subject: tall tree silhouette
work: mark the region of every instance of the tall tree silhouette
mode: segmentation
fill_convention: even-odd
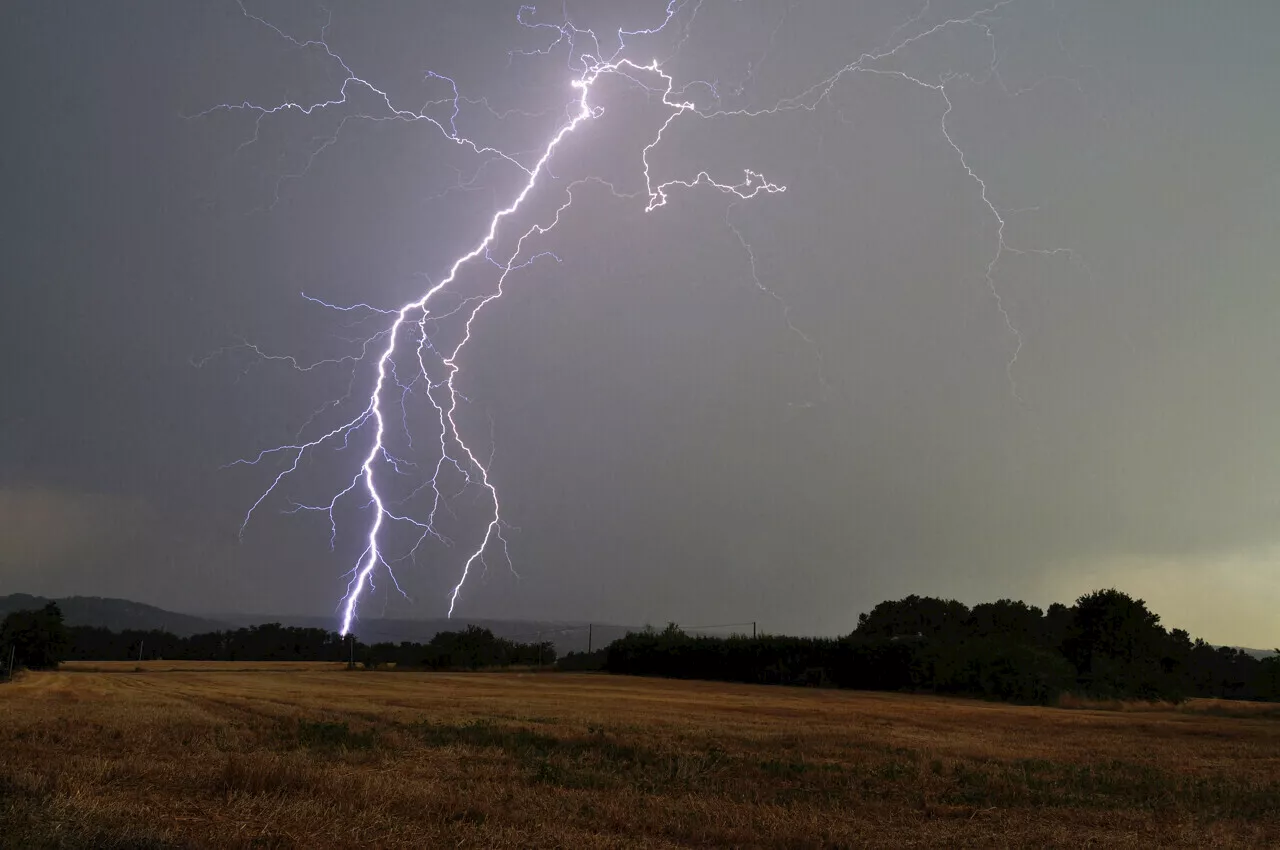
[[[961,633],[970,614],[968,608],[959,601],[917,596],[913,594],[900,600],[881,602],[868,613],[860,614],[854,634],[860,637],[916,637],[937,638]]]
[[[33,669],[54,669],[63,660],[70,645],[70,638],[60,610],[55,602],[49,602],[42,609],[17,611],[9,614],[0,625],[0,646],[6,650],[4,661],[8,660],[11,651],[17,665]]]

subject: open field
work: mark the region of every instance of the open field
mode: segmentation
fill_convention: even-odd
[[[1280,723],[1272,717],[1233,717],[1193,710],[1101,711],[1013,707],[952,699],[566,674],[435,674],[351,672],[315,666],[158,664],[87,665],[54,673],[30,674],[0,688],[0,847],[539,847],[1134,846],[1280,846]]]

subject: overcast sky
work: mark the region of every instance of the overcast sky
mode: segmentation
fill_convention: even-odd
[[[672,111],[635,83],[613,76],[590,91],[602,113],[573,131],[493,247],[510,255],[521,232],[550,219],[572,181],[600,178],[578,187],[554,230],[530,240],[522,257],[555,252],[509,275],[505,295],[482,310],[458,364],[459,428],[498,488],[515,577],[494,547],[459,595],[459,615],[635,622],[758,622],[765,630],[842,634],[877,601],[917,592],[975,602],[1011,596],[1042,605],[1110,585],[1146,599],[1165,622],[1216,642],[1272,647],[1280,637],[1280,64],[1274,58],[1280,6],[1268,0],[1011,1],[985,16],[976,2],[690,0],[658,35],[630,38],[622,57],[661,65],[685,90],[702,115],[681,114],[648,156],[655,183],[699,174],[734,184],[748,167],[787,190],[742,201],[706,186],[671,191],[667,205],[647,213],[642,152]],[[305,433],[313,438],[363,409],[375,359],[347,361],[391,316],[327,310],[301,297],[395,309],[444,277],[529,179],[512,162],[470,152],[428,121],[392,121],[371,90],[349,85],[347,102],[310,113],[208,110],[215,105],[339,100],[345,71],[315,40],[328,20],[317,3],[251,3],[249,18],[235,2],[21,2],[9,4],[0,47],[6,90],[0,285],[0,592],[121,596],[190,612],[332,613],[365,543],[367,495],[344,502],[332,552],[328,519],[290,506],[325,503],[355,475],[372,434],[358,430],[349,449],[310,455],[239,531],[246,512],[285,465],[224,466]],[[521,28],[517,2],[333,4],[328,47],[400,107],[449,123],[446,74],[463,94],[456,132],[529,166],[571,115],[575,58],[553,28]],[[407,600],[379,572],[363,613],[439,617],[487,520],[488,496],[473,483],[440,519],[453,547],[431,539],[394,569]],[[377,473],[401,497],[433,466],[440,424],[421,389],[384,394],[391,451],[416,467]],[[568,3],[569,17],[613,53],[617,29],[651,29],[664,19],[662,2]],[[440,305],[492,292],[500,269],[479,259],[464,268]],[[936,28],[897,51],[794,101],[851,63]],[[392,559],[416,540],[394,522],[383,543]],[[276,356],[342,361],[301,372]],[[564,24],[550,5],[525,22]],[[421,520],[430,501],[403,507]]]

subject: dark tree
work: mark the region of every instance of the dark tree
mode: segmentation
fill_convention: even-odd
[[[1273,701],[1280,701],[1280,648],[1275,648],[1275,654],[1259,661],[1255,666],[1253,678],[1253,687],[1255,698]]]
[[[1072,609],[1061,603],[1056,602],[1049,605],[1042,623],[1039,644],[1043,647],[1055,650],[1060,650],[1070,628],[1073,618]]]
[[[473,669],[519,665],[538,666],[555,664],[556,655],[552,642],[522,643],[497,637],[488,629],[469,625],[464,631],[439,633],[435,635],[415,662],[433,669]]]
[[[912,595],[901,600],[880,602],[870,613],[860,614],[854,636],[867,638],[878,637],[912,637],[939,638],[957,636],[963,632],[970,613],[967,607],[958,601]]]
[[[1040,609],[1020,601],[1002,599],[995,602],[976,604],[970,612],[967,628],[971,637],[997,639],[1018,644],[1033,645],[1039,643],[1043,628],[1044,615]]]
[[[55,669],[64,658],[70,644],[70,637],[64,624],[61,612],[56,603],[50,602],[40,609],[14,612],[8,615],[0,626],[0,645],[5,651],[4,663],[8,661],[11,651],[17,665],[32,669]]]
[[[1072,621],[1062,645],[1063,654],[1076,667],[1084,692],[1102,696],[1130,696],[1179,699],[1185,694],[1172,662],[1175,641],[1160,624],[1160,617],[1147,609],[1145,602],[1114,589],[1094,591],[1079,598],[1072,611]]]

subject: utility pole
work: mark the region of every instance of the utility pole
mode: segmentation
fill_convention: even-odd
[[[350,657],[348,669],[355,670],[355,639],[354,634],[349,634],[350,652]]]
[[[588,630],[588,647],[587,651],[589,655],[592,650],[593,625],[589,623]]]
[[[140,638],[140,642],[138,658],[138,662],[141,663],[143,655],[143,648],[145,644],[145,640]]]
[[[12,680],[14,673],[14,665],[16,650],[16,645],[11,646],[11,651],[8,672],[8,678]]]
[[[753,627],[753,631],[752,636],[754,640],[756,637],[756,621],[753,621],[752,625]]]

